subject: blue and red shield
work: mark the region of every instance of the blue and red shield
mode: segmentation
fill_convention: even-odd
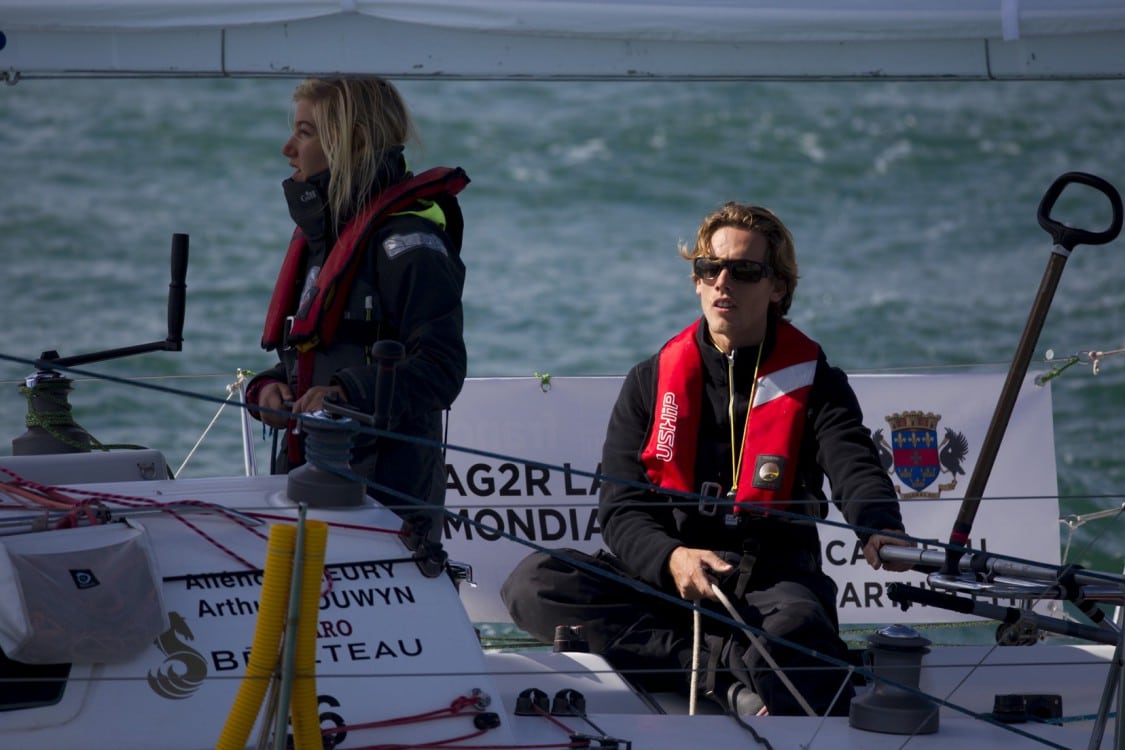
[[[917,423],[922,420],[910,420],[914,423],[892,429],[891,436],[895,473],[905,484],[916,491],[920,491],[937,479],[940,470],[938,442],[935,427]]]

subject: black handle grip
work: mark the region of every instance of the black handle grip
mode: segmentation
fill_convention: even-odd
[[[1096,245],[1105,244],[1114,240],[1118,235],[1122,227],[1122,200],[1117,190],[1106,180],[1091,174],[1080,172],[1069,172],[1058,177],[1043,196],[1038,211],[1038,222],[1052,237],[1055,243],[1070,251],[1078,244]],[[1067,186],[1076,183],[1083,184],[1100,192],[1108,198],[1112,208],[1113,216],[1110,227],[1100,232],[1071,227],[1051,218],[1050,213],[1060,195]]]
[[[169,286],[168,309],[168,343],[176,345],[182,344],[186,302],[186,277],[188,261],[189,238],[187,234],[177,233],[172,235],[171,260],[171,280]]]

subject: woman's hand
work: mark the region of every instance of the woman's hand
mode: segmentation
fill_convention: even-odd
[[[276,429],[282,429],[287,426],[290,418],[286,414],[276,413],[284,411],[288,412],[291,408],[285,404],[292,401],[293,393],[287,384],[280,381],[273,381],[263,386],[258,393],[257,404],[262,409],[259,413],[262,422]]]
[[[330,386],[315,386],[309,389],[293,404],[292,411],[296,414],[314,412],[322,408],[325,397],[329,394],[336,394],[340,403],[347,403],[345,391],[341,386],[332,385]]]

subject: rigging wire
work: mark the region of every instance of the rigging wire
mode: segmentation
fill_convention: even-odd
[[[233,401],[234,393],[228,390],[228,396],[225,400],[203,394],[185,392],[163,386],[133,380],[75,370],[74,371],[91,377],[91,379],[117,382],[135,387],[139,387],[180,396],[185,396],[202,400],[220,403],[219,411],[232,402],[245,409],[247,404]],[[476,455],[520,462],[528,466],[552,468],[572,474],[585,475],[600,481],[618,481],[613,478],[590,472],[585,472],[568,467],[553,467],[549,464],[537,461],[527,461],[518,457],[449,444],[443,444],[444,448],[455,450]],[[1043,383],[1053,379],[1077,362],[1085,362],[1090,364],[1094,375],[1098,374],[1101,360],[1109,356],[1125,353],[1125,349],[1106,352],[1085,352],[1063,360],[1064,364],[1043,377]],[[553,550],[534,544],[498,529],[492,529],[472,519],[463,519],[481,529],[548,554],[554,554]],[[666,599],[679,606],[685,606],[694,610],[696,614],[701,614],[701,608],[653,589],[645,592],[645,585],[623,578],[619,582],[655,596]],[[356,432],[367,433],[373,435],[426,444],[435,442],[419,438],[397,435],[387,431],[356,425]],[[804,650],[800,646],[759,631],[744,623],[733,620],[726,620],[727,624],[740,628],[749,634],[754,633],[765,637],[798,650]],[[1072,534],[1074,529],[1097,516],[1106,516],[1120,514],[1125,507],[1124,503],[1120,508],[1098,514],[1086,514],[1086,516],[1070,517],[1072,521],[1067,524]],[[376,484],[352,474],[351,479],[361,481],[370,488],[398,496],[408,504],[418,504],[420,501]],[[950,703],[946,700],[939,699],[940,703],[952,709],[981,718],[979,715]],[[682,494],[681,502],[697,503],[699,498],[691,493],[670,493],[674,495]],[[815,522],[841,526],[851,529],[856,528],[848,524],[812,518]],[[29,363],[34,365],[34,361],[20,360],[0,353],[0,359]],[[914,541],[942,547],[948,546],[929,541],[905,537]],[[722,616],[710,611],[702,612],[720,621],[725,621]],[[196,446],[200,444],[219,415],[216,415]],[[596,570],[592,572],[612,578],[617,577],[604,571]],[[998,724],[1021,735],[1025,733],[1008,725]],[[1025,562],[1017,558],[1000,555],[992,555],[999,558]],[[804,518],[799,514],[782,512],[778,515]],[[299,415],[298,419],[317,419],[306,415]],[[840,663],[838,666],[854,669],[852,665]],[[579,567],[586,567],[576,561],[568,561]],[[974,670],[983,664],[984,658],[973,667]],[[831,663],[835,660],[821,656],[823,660]],[[1071,549],[1069,536],[1067,542],[1067,553]],[[176,376],[166,376],[158,379],[169,379]],[[1030,735],[1025,735],[1032,739],[1041,740]],[[1107,576],[1107,580],[1116,580],[1116,578],[1111,578]],[[1086,549],[1093,543],[1087,542]],[[989,653],[998,646],[994,645]],[[863,674],[864,670],[856,670]],[[73,368],[58,368],[68,370]],[[192,455],[196,452],[193,447]],[[866,674],[870,678],[874,675]],[[952,695],[955,690],[947,694]]]
[[[1075,364],[1082,363],[1090,365],[1092,376],[1100,374],[1101,363],[1105,358],[1125,354],[1125,348],[1108,351],[1084,351],[1073,354],[1061,360],[1063,364],[1052,367],[1046,374],[1040,376],[1035,379],[1036,384],[1041,386],[1060,375]],[[1061,361],[1054,358],[1053,350],[1047,350],[1045,362],[1051,363]]]

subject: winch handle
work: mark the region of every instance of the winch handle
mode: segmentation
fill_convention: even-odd
[[[951,531],[942,573],[951,577],[959,574],[960,548],[968,545],[974,520],[1032,356],[1066,262],[1075,245],[1081,242],[1089,244],[1104,244],[1116,238],[1122,228],[1122,203],[1118,191],[1104,179],[1083,172],[1067,172],[1055,179],[1042,198],[1037,214],[1040,225],[1052,235],[1054,242],[1044,274],[1014,355],[1003,387],[962,500],[962,504]],[[1050,212],[1065,187],[1075,183],[1083,184],[1106,196],[1110,201],[1113,211],[1113,219],[1109,228],[1101,233],[1069,227],[1050,217]]]
[[[1050,234],[1055,243],[1069,252],[1078,244],[1099,245],[1108,243],[1116,239],[1122,227],[1122,200],[1119,193],[1109,182],[1092,174],[1081,172],[1068,172],[1058,177],[1045,193],[1040,203],[1037,216],[1040,226]],[[1069,226],[1057,220],[1051,218],[1050,214],[1057,200],[1067,186],[1076,183],[1090,187],[1106,196],[1110,202],[1113,214],[1110,226],[1103,231],[1098,232]]]
[[[168,322],[167,349],[177,351],[182,350],[186,300],[186,277],[188,262],[189,235],[181,233],[175,233],[172,238],[171,255],[171,278],[169,286],[167,321]]]

